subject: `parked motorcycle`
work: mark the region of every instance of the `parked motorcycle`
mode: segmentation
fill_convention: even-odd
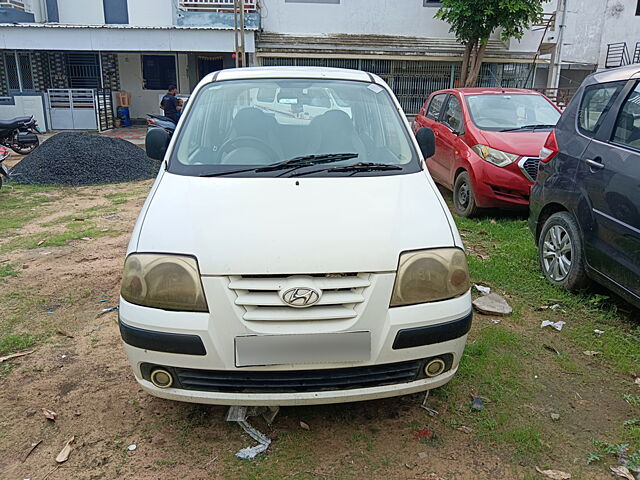
[[[148,128],[161,128],[171,135],[175,132],[176,124],[172,119],[164,116],[151,114],[147,114],[148,118],[147,123]]]
[[[6,165],[3,163],[5,159],[9,157],[11,155],[10,154],[8,149],[4,147],[0,147],[0,188],[2,187],[3,181],[2,176],[9,178],[9,171]]]
[[[25,155],[34,150],[39,144],[39,140],[37,134],[41,133],[33,116],[26,116],[22,117],[18,117],[8,120],[0,120],[0,144],[10,148],[17,153]]]

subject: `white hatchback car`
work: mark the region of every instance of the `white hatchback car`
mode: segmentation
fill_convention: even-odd
[[[164,162],[135,226],[125,261],[120,306],[120,331],[137,381],[150,394],[169,399],[213,404],[292,405],[345,402],[401,395],[435,388],[448,382],[457,370],[472,319],[468,271],[461,240],[447,207],[426,170],[423,155],[433,155],[433,133],[425,128],[414,138],[397,100],[382,78],[360,71],[313,68],[248,68],[219,71],[204,78],[194,92],[171,141],[164,130],[152,128],[147,137],[147,154]]]

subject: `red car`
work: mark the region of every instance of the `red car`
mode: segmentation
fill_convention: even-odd
[[[536,178],[540,152],[550,131],[559,119],[561,112],[546,96],[534,91],[521,89],[483,88],[461,88],[437,91],[431,94],[415,119],[413,127],[414,135],[421,127],[430,127],[435,134],[436,144],[435,155],[427,160],[427,166],[434,180],[452,191],[455,209],[459,215],[467,217],[477,214],[479,208],[496,207],[528,207],[530,188]]]

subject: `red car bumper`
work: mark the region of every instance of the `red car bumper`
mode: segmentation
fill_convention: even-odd
[[[505,167],[498,167],[485,161],[478,159],[470,169],[471,181],[477,205],[482,208],[495,207],[528,207],[530,190],[533,183],[526,177],[516,162]]]

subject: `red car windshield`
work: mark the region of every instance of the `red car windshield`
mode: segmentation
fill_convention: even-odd
[[[469,95],[465,97],[472,121],[478,129],[494,131],[508,131],[523,130],[531,128],[552,128],[557,122],[561,114],[544,96],[532,94],[482,94],[480,95]]]

